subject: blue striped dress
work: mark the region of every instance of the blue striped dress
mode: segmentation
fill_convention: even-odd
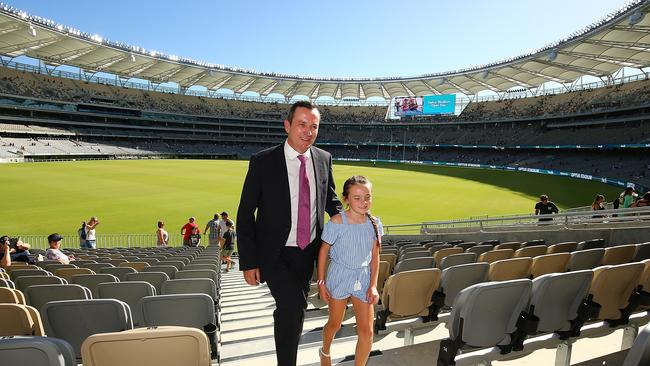
[[[373,245],[376,239],[375,232],[369,218],[362,224],[348,224],[345,212],[341,212],[342,223],[338,224],[330,221],[325,225],[321,239],[330,245],[329,257],[331,261],[328,270],[326,280],[326,287],[333,298],[341,300],[353,296],[367,303],[367,293],[370,283],[370,267]],[[376,221],[379,235],[383,235],[383,227],[378,217]]]

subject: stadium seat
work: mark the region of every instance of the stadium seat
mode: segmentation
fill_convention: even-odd
[[[34,276],[49,275],[53,275],[49,272],[43,270],[39,268],[40,269],[15,269],[10,272],[9,273],[10,279],[15,282],[18,277],[25,276]]]
[[[521,243],[519,242],[505,242],[507,243],[502,243],[495,246],[494,245],[494,250],[498,250],[509,249],[513,250],[513,252],[518,249],[521,248]]]
[[[119,282],[118,278],[110,274],[101,274],[82,274],[74,275],[71,277],[69,282],[72,284],[76,284],[90,289],[93,298],[100,298],[98,291],[98,285],[102,283]]]
[[[14,282],[8,279],[2,278],[0,278],[0,287],[16,288]]]
[[[644,263],[632,263],[610,266],[602,266],[594,269],[594,277],[589,292],[593,297],[593,301],[601,305],[602,307],[598,317],[599,320],[605,320],[617,324],[621,322],[628,322],[620,310],[627,307],[631,294],[636,287],[644,269]]]
[[[91,263],[98,263],[94,260],[85,259],[75,259],[74,263],[72,264],[80,268],[84,266],[83,265]]]
[[[33,307],[22,304],[8,303],[0,303],[0,315],[3,320],[0,324],[0,336],[33,336],[31,335],[41,336],[45,335],[41,318],[38,310]]]
[[[157,264],[160,260],[155,258],[141,258],[139,261],[148,263],[150,266],[153,265]]]
[[[117,258],[119,259],[111,259],[106,261],[105,263],[109,263],[116,267],[119,267],[121,263],[123,263],[127,262],[127,260],[122,258]]]
[[[114,267],[112,264],[108,263],[84,263],[79,265],[80,268],[86,268],[90,269],[96,273],[102,273],[99,271],[103,268]]]
[[[45,304],[52,301],[71,300],[91,299],[92,295],[89,289],[78,285],[70,284],[55,284],[51,285],[36,285],[28,287],[25,292],[27,304],[34,307],[42,313],[42,309]]]
[[[462,243],[465,241],[461,239],[453,239],[455,240],[448,241],[445,243],[452,245],[452,246],[457,244]]]
[[[444,248],[436,251],[433,255],[436,267],[440,267],[442,260],[446,257],[450,255],[463,253],[463,249],[459,247],[453,247],[449,248]]]
[[[434,268],[434,259],[430,256],[425,257],[420,257],[402,260],[397,263],[394,270],[394,274],[406,271],[409,271],[421,269]]]
[[[490,268],[488,274],[489,281],[504,281],[528,278],[530,275],[530,270],[533,258],[525,257],[523,258],[515,258],[495,261],[490,264]]]
[[[632,261],[637,262],[648,259],[650,259],[650,242],[645,243],[637,244],[636,243],[636,248],[634,256]]]
[[[650,365],[650,327],[645,326],[647,327],[639,333],[632,346],[628,352],[622,366],[641,366]]]
[[[176,273],[175,279],[198,278],[207,278],[213,280],[215,284],[219,284],[219,273],[215,271],[211,270],[183,270]]]
[[[65,284],[69,283],[64,279],[56,276],[22,276],[17,278],[15,284],[16,288],[24,293],[29,286],[35,285],[58,284]]]
[[[200,293],[190,293],[188,294],[179,294],[150,296],[142,298],[140,302],[140,306],[142,313],[142,319],[145,326],[149,327],[166,326],[180,326],[196,328],[204,331],[210,341],[212,359],[218,357],[217,334],[217,318],[213,301],[208,295]],[[183,311],[178,311],[178,309],[183,309]]]
[[[636,250],[636,245],[621,245],[619,246],[609,247],[605,249],[602,260],[602,265],[611,265],[622,264],[631,262]]]
[[[459,254],[454,254],[447,256],[441,260],[441,262],[438,268],[444,271],[444,270],[448,268],[456,265],[474,263],[478,256],[474,253],[461,253]]]
[[[160,366],[174,366],[178,365],[191,366],[211,366],[211,360],[209,340],[204,332],[195,328],[170,326],[162,326],[153,328],[140,328],[118,332],[104,333],[92,335],[83,342],[81,349],[84,366],[111,366],[115,365],[128,366],[153,365]]]
[[[555,254],[550,254],[542,255],[534,257],[531,266],[531,277],[536,278],[543,275],[553,273],[561,273],[566,271],[571,257],[571,253],[557,253]]]
[[[45,304],[41,310],[45,331],[48,336],[62,339],[70,343],[73,348],[77,359],[81,358],[81,345],[85,339],[94,334],[120,331],[132,329],[131,311],[126,303],[113,299],[84,299],[80,300],[54,301]]]
[[[576,250],[583,250],[600,248],[604,248],[605,244],[603,239],[592,239],[585,241],[579,242],[576,248]]]
[[[139,307],[140,298],[141,299],[146,296],[152,296],[156,295],[156,291],[154,287],[147,282],[141,281],[128,281],[124,282],[101,283],[97,287],[97,291],[100,299],[116,299],[124,302],[129,305],[132,312],[132,317],[134,326],[142,325],[141,314]]]
[[[184,270],[212,270],[218,273],[220,270],[220,265],[214,264],[203,263],[195,264],[196,261],[184,267]]]
[[[493,247],[499,244],[500,244],[500,240],[495,239],[491,239],[491,240],[482,241],[477,244],[480,245],[492,245]]]
[[[491,245],[478,245],[470,248],[465,251],[468,253],[473,253],[477,255],[477,257],[486,252],[491,251],[495,248]]]
[[[470,248],[477,245],[477,243],[475,242],[466,242],[462,243],[459,243],[454,245],[454,247],[462,248],[463,250],[464,251],[465,251]]]
[[[543,239],[533,239],[535,240],[531,240],[523,242],[522,242],[520,247],[523,248],[535,246],[539,246],[541,245],[546,246],[546,241]]]
[[[484,262],[479,263],[463,264],[447,268],[442,271],[439,288],[434,293],[434,315],[437,315],[441,309],[451,307],[455,298],[460,291],[466,288],[479,283],[486,282],[488,279],[489,264]]]
[[[5,271],[10,274],[12,271],[17,270],[25,270],[32,269],[36,270],[41,269],[41,268],[35,265],[30,265],[26,263],[22,262],[11,262],[13,263],[9,266],[5,268]]]
[[[431,257],[431,253],[427,250],[422,250],[418,251],[409,251],[405,252],[399,257],[398,262],[409,259],[416,258]]]
[[[169,278],[170,279],[174,279],[178,271],[177,267],[170,265],[162,265],[156,264],[158,265],[154,265],[147,267],[145,267],[142,272],[146,273],[147,272],[162,272],[166,274]]]
[[[430,253],[430,255],[434,255],[438,250],[443,249],[451,248],[453,246],[450,244],[438,244],[431,246],[428,250]]]
[[[55,270],[55,275],[64,279],[70,282],[71,277],[75,275],[86,274],[95,274],[95,272],[87,268],[60,268]]]
[[[489,251],[482,254],[478,257],[477,262],[484,262],[491,263],[500,260],[509,259],[513,257],[514,251],[513,249],[496,249]]]
[[[381,295],[384,285],[385,282],[390,275],[390,265],[388,262],[384,261],[380,261],[379,264],[378,274],[377,289],[378,293]]]
[[[597,249],[579,250],[571,253],[571,256],[567,270],[571,271],[575,271],[579,270],[592,269],[598,267],[602,262],[602,258],[604,254],[604,249],[600,248],[595,248]]]
[[[132,268],[137,271],[142,271],[145,267],[149,267],[150,266],[148,263],[144,262],[123,262],[118,265],[118,267],[128,267]]]
[[[153,286],[156,290],[156,294],[162,294],[162,284],[166,281],[170,279],[166,273],[162,272],[137,272],[135,273],[129,273],[125,275],[126,281],[143,281],[147,282]]]
[[[547,253],[547,254],[566,253],[570,253],[576,250],[578,243],[576,242],[561,242],[563,243],[559,243],[548,246]]]
[[[0,343],[0,353],[2,357],[3,366],[21,366],[25,365],[36,366],[77,366],[73,349],[70,344],[60,339],[50,337],[34,336],[28,337],[14,337],[10,339],[3,339]]]
[[[396,264],[397,260],[397,256],[396,254],[388,253],[380,253],[380,261],[384,261],[389,263],[389,267],[390,269],[389,273],[392,273]]]
[[[547,247],[544,245],[536,245],[538,246],[533,246],[523,247],[515,251],[513,257],[516,258],[528,257],[532,258],[537,256],[544,255],[547,253]]]
[[[396,258],[398,254],[398,250],[397,248],[385,247],[382,246],[380,252],[380,254],[394,254]]]
[[[210,258],[199,257],[191,262],[190,263],[189,265],[216,265],[214,266],[220,267],[221,263],[219,258],[218,260],[216,256],[213,259],[211,255]],[[184,268],[187,269],[189,268]]]
[[[176,279],[165,281],[162,286],[162,295],[178,294],[199,293],[208,295],[216,302],[219,298],[216,285],[212,279],[204,278],[186,278],[182,279]]]
[[[156,266],[165,265],[170,265],[176,267],[178,271],[182,270],[185,265],[184,261],[168,259],[168,260],[159,261],[156,265]]]
[[[388,320],[396,320],[421,316],[425,317],[429,316],[433,293],[439,286],[441,271],[437,268],[426,269],[402,272],[390,276],[386,282],[381,297],[381,309],[377,313],[375,324],[375,333],[386,329],[385,325]]]
[[[125,259],[130,262],[140,262],[140,257],[133,255],[125,255],[124,258]]]
[[[0,303],[11,304],[19,304],[24,305],[26,304],[25,299],[23,294],[20,290],[8,288],[3,286],[0,290]]]
[[[108,267],[104,268],[100,268],[99,273],[111,274],[117,277],[120,281],[124,281],[125,279],[126,274],[136,272],[136,270],[130,267]]]
[[[54,263],[48,264],[43,266],[43,269],[52,273],[55,273],[56,270],[63,268],[80,268],[75,264],[64,264],[60,263],[56,262],[58,263]]]
[[[438,357],[438,365],[455,365],[454,360],[457,354],[464,346],[485,348],[499,346],[503,352],[509,352],[503,345],[511,342],[511,334],[516,331],[519,317],[528,304],[533,283],[527,279],[509,281],[482,283],[471,286],[461,291],[454,301],[448,325],[449,333],[449,338],[441,341]]]

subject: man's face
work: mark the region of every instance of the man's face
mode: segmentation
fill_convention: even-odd
[[[302,154],[308,150],[311,145],[315,142],[318,132],[320,119],[320,115],[317,109],[310,109],[302,107],[298,107],[295,111],[291,122],[287,120],[284,121],[284,126],[288,136],[288,143],[293,149]]]

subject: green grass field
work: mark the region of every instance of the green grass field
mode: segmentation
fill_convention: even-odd
[[[234,219],[247,166],[247,161],[179,160],[134,160],[130,161],[94,161],[6,164],[0,165],[0,196],[4,211],[0,220],[0,234],[16,235],[45,234],[53,232],[74,233],[81,223],[93,215],[99,216],[102,222],[97,233],[154,233],[158,220],[164,220],[169,233],[178,232],[189,216],[195,216],[202,228],[215,212],[228,211]],[[620,192],[618,188],[598,183],[566,178],[527,173],[460,168],[429,167],[381,164],[376,167],[365,164],[336,164],[334,171],[339,193],[345,178],[355,174],[367,175],[374,184],[374,212],[387,225],[487,215],[530,213],[540,193],[546,193],[562,208],[590,205],[596,193],[604,194],[609,201]]]

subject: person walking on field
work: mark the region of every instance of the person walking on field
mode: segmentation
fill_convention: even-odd
[[[338,214],[340,202],[336,195],[330,153],[312,146],[316,139],[320,122],[320,113],[310,102],[301,101],[293,104],[284,123],[287,139],[284,143],[259,152],[251,157],[240,200],[237,219],[239,266],[247,283],[253,286],[266,282],[275,301],[274,320],[274,333],[277,364],[281,366],[296,366],[297,351],[303,327],[310,280],[312,276],[315,260],[321,244],[320,235],[323,228],[325,211],[331,216]]]

